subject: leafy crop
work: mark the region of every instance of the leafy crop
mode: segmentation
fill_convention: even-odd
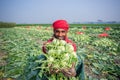
[[[119,26],[115,27],[116,26],[111,27],[110,25],[110,30],[105,31],[105,26],[101,26],[91,27],[86,26],[86,27],[87,28],[77,27],[81,25],[71,25],[70,32],[69,30],[68,37],[71,39],[76,43],[77,47],[77,52],[84,60],[85,69],[86,79],[90,80],[91,79],[108,79],[116,80],[120,78],[119,76],[120,76],[120,53],[119,55],[120,50],[119,45],[120,47],[120,39],[119,32],[120,34]],[[30,80],[31,76],[33,75],[37,75],[37,73],[35,73],[33,69],[37,68],[38,67],[38,63],[36,62],[38,58],[38,56],[42,54],[42,50],[41,49],[43,42],[47,40],[53,35],[52,28],[50,27],[47,28],[43,26],[42,27],[38,26],[23,26],[25,27],[20,26],[22,27],[6,28],[0,28],[0,51],[2,51],[6,52],[8,56],[6,60],[7,64],[3,66],[0,66],[0,73],[2,74],[0,77],[1,78],[14,78],[24,80]],[[98,35],[105,32],[110,36],[106,37],[99,37]],[[83,34],[76,34],[76,32],[83,32]],[[61,46],[61,50],[63,49]],[[28,78],[25,77],[27,76]]]

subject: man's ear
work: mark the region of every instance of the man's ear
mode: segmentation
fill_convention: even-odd
[[[55,32],[55,29],[53,29],[53,32]]]

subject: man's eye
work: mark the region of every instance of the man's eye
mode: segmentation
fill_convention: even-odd
[[[62,33],[65,33],[65,31],[62,31]]]
[[[60,31],[55,31],[58,33]]]

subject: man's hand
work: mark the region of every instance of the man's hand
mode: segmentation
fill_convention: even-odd
[[[60,71],[67,77],[75,77],[76,76],[75,63],[73,63],[71,68],[63,69]]]
[[[60,70],[58,69],[53,69],[53,66],[52,68],[53,65],[50,65],[49,70],[50,68],[50,74],[56,74],[60,72]]]

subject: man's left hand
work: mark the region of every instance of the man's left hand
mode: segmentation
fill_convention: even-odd
[[[49,68],[50,70],[50,74],[56,74],[60,72],[59,69],[54,69],[52,64],[51,66],[50,64]]]
[[[75,77],[76,76],[75,63],[73,63],[71,68],[62,69],[61,72],[67,77]]]

